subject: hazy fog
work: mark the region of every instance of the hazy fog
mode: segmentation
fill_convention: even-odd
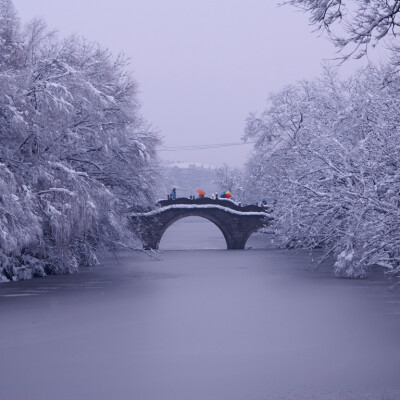
[[[57,28],[63,36],[76,32],[117,52],[123,51],[132,58],[132,67],[140,88],[144,114],[161,132],[167,146],[238,142],[243,133],[244,122],[249,112],[262,110],[268,93],[300,79],[311,78],[319,74],[322,60],[337,56],[328,40],[317,36],[308,24],[307,16],[288,6],[277,7],[278,0],[205,0],[200,2],[192,0],[150,0],[146,1],[116,0],[112,2],[104,0],[66,1],[43,0],[36,2],[29,0],[15,0],[15,4],[24,22],[36,16],[43,17],[52,28]],[[241,166],[252,146],[246,145],[211,150],[176,152],[161,152],[162,157],[174,160],[220,164],[224,162]],[[350,63],[341,68],[345,74],[360,63]]]

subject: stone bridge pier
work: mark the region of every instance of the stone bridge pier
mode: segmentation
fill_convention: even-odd
[[[229,204],[220,200],[216,202],[202,204],[198,201],[194,204],[179,204],[179,202],[170,202],[165,206],[146,213],[136,214],[132,214],[130,218],[131,230],[141,239],[144,249],[148,250],[152,249],[157,250],[163,235],[170,226],[177,221],[185,217],[194,216],[202,217],[214,223],[221,231],[226,241],[227,249],[231,250],[236,249],[244,249],[247,241],[251,234],[263,227],[268,226],[272,218],[260,207],[252,206],[251,212],[245,207]]]

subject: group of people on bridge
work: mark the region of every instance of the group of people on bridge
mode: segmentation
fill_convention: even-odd
[[[221,194],[219,196],[218,193],[215,193],[214,198],[218,199],[219,198],[225,198],[230,199],[231,197],[231,193],[228,189]],[[168,200],[176,200],[177,196],[176,193],[176,188],[173,188],[170,195],[168,195]],[[198,194],[198,198],[204,198],[206,193],[201,189],[197,189],[196,191]],[[189,199],[195,199],[195,196],[191,195],[190,195]]]

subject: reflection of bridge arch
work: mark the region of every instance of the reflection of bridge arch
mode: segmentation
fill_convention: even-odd
[[[132,230],[141,238],[144,249],[158,249],[162,236],[169,227],[179,220],[186,217],[193,216],[205,218],[217,226],[224,236],[227,245],[227,249],[244,249],[246,243],[251,234],[270,223],[271,218],[262,207],[253,206],[241,207],[229,201],[206,199],[199,199],[193,200],[183,199],[179,199],[174,201],[163,201],[159,203],[160,207],[154,210],[144,213],[131,214],[131,224]]]

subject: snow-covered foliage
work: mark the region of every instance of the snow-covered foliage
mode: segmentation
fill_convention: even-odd
[[[214,182],[217,185],[219,193],[221,193],[228,189],[231,193],[232,197],[235,201],[242,202],[246,200],[246,183],[245,176],[242,169],[231,167],[226,164],[216,169],[216,178]]]
[[[383,39],[393,41],[393,45],[396,47],[399,30],[399,22],[400,0],[295,0],[283,0],[281,4],[289,4],[300,8],[309,13],[310,13],[310,23],[317,26],[321,30],[328,33],[332,41],[339,49],[347,51],[342,57],[345,59],[352,55],[359,58],[365,55],[369,45],[374,46]]]
[[[248,120],[245,137],[257,138],[257,143],[248,165],[249,175],[249,187],[254,188],[254,196],[265,196],[276,201],[274,214],[276,218],[276,228],[286,239],[288,245],[311,248],[322,247],[325,251],[325,257],[333,256],[335,260],[335,274],[340,277],[365,277],[369,265],[380,264],[394,274],[400,275],[400,76],[387,67],[383,68],[368,67],[352,78],[342,81],[338,79],[334,71],[327,68],[322,78],[312,82],[305,81],[289,87],[270,97],[268,108],[260,115],[251,115]]]
[[[90,43],[75,36],[61,40],[53,32],[49,32],[42,21],[35,20],[21,30],[12,0],[0,0],[0,251],[0,280],[27,278],[32,276],[73,271],[80,266],[96,265],[96,249],[121,244],[129,245],[131,235],[127,231],[125,215],[128,211],[145,207],[153,201],[154,178],[158,175],[155,150],[159,140],[157,136],[140,116],[135,83],[127,69],[127,61],[123,56],[115,57],[95,43]]]

